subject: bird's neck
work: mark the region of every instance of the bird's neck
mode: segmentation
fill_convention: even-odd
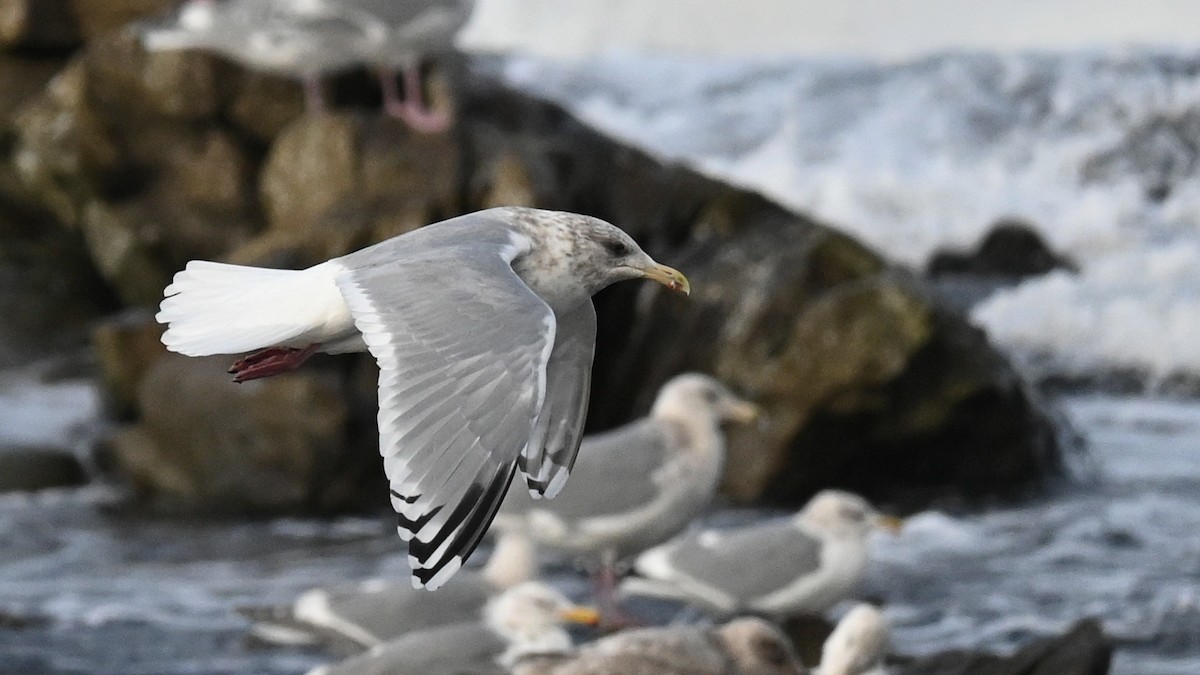
[[[669,434],[673,435],[672,440],[677,447],[686,447],[699,454],[709,454],[723,450],[723,438],[719,424],[710,416],[698,414],[694,411],[675,406],[657,404],[650,414],[653,418],[665,424]]]
[[[482,570],[483,577],[494,587],[500,589],[508,589],[533,578],[536,573],[536,550],[533,541],[522,533],[516,532],[503,532],[497,542],[487,563]]]

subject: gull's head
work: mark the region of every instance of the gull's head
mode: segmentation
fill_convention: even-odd
[[[898,519],[880,514],[870,503],[859,495],[839,490],[823,490],[812,497],[797,517],[799,521],[834,537],[843,538],[865,539],[875,528],[897,529],[900,525]]]
[[[835,629],[823,644],[820,671],[822,675],[860,675],[873,671],[881,666],[889,644],[889,631],[887,623],[881,612],[873,606],[864,603],[856,605],[839,621]]]
[[[719,424],[730,422],[747,423],[754,421],[760,414],[759,407],[738,397],[723,384],[712,377],[697,373],[686,373],[672,378],[660,389],[651,414],[656,417],[683,417],[690,418],[701,417]]]
[[[566,273],[590,295],[618,281],[634,279],[651,279],[672,290],[690,294],[690,284],[685,276],[677,270],[654,261],[626,232],[603,220],[580,214],[524,208],[508,208],[508,213],[517,229],[535,241],[535,249],[530,255],[529,264],[540,269]]]
[[[492,598],[484,608],[484,619],[490,628],[526,653],[562,649],[570,646],[570,640],[563,627],[568,623],[595,625],[599,620],[599,614],[593,609],[576,605],[561,593],[541,582],[532,581],[517,585]]]
[[[786,637],[774,626],[765,620],[757,618],[739,618],[716,629],[716,636],[737,672],[747,675],[799,675],[805,672]]]

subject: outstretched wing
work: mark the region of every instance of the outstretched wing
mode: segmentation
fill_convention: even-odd
[[[596,333],[595,311],[589,300],[570,312],[558,314],[555,343],[547,369],[546,399],[536,424],[533,437],[518,461],[518,466],[525,477],[532,496],[554,498],[562,488],[574,464],[579,448],[587,413]]]
[[[511,261],[528,250],[530,241],[494,223],[456,219],[339,259],[346,269],[337,281],[359,331],[379,365],[379,413],[380,447],[402,538],[408,541],[414,585],[435,589],[453,575],[477,544],[494,517],[543,405],[547,366],[555,339],[556,323],[553,311],[513,272]]]

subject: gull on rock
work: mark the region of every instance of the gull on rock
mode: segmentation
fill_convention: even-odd
[[[781,618],[798,615],[818,615],[853,594],[862,582],[869,560],[869,534],[878,527],[897,528],[899,520],[879,514],[867,501],[857,495],[837,490],[826,490],[815,495],[801,511],[792,517],[739,528],[694,530],[640,555],[634,567],[641,576],[626,579],[621,585],[622,594],[662,597],[683,601],[722,615],[750,612]]]
[[[309,110],[319,110],[325,108],[320,78],[368,62],[388,38],[387,25],[367,13],[342,4],[317,0],[187,0],[172,20],[139,26],[142,44],[148,51],[200,50],[215,53],[253,70],[301,79]]]
[[[303,270],[278,270],[201,261],[190,262],[165,289],[157,320],[168,326],[161,339],[169,350],[192,356],[254,352],[231,366],[236,382],[273,375],[298,367],[314,352],[370,351],[380,365],[378,421],[381,453],[402,538],[407,541],[414,584],[436,590],[458,570],[483,537],[518,469],[530,490],[549,498],[561,491],[574,464],[586,415],[596,331],[591,295],[619,280],[646,278],[687,294],[690,286],[681,272],[655,262],[624,232],[603,220],[573,213],[506,207],[469,214],[428,226]]]

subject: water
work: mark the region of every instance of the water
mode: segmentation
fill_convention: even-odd
[[[1200,673],[1200,472],[1200,401],[1169,401],[1145,397],[1077,396],[1063,400],[1066,413],[1090,443],[1091,453],[1078,481],[1050,496],[1025,505],[960,516],[931,512],[916,515],[899,536],[879,535],[866,594],[884,600],[899,652],[919,654],[955,647],[977,647],[1008,651],[1036,636],[1057,634],[1078,618],[1097,615],[1120,644],[1115,672],[1131,675]],[[109,488],[95,487],[0,496],[0,673],[300,673],[328,659],[321,653],[299,649],[260,649],[246,641],[247,624],[235,608],[287,602],[312,586],[347,580],[406,577],[406,562],[390,518],[280,519],[254,522],[181,520],[132,514],[119,508],[120,495]],[[39,429],[51,440],[85,437],[87,427],[66,404],[88,406],[85,382],[40,382],[35,379],[20,381],[27,402],[44,405],[41,424],[25,427],[25,441]],[[576,595],[587,586],[577,579],[567,589]]]

